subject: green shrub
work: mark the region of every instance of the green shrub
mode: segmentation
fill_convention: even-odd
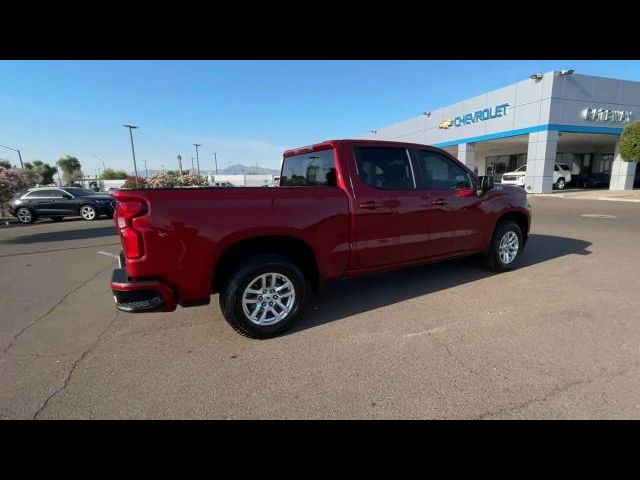
[[[636,121],[626,125],[621,136],[619,143],[619,152],[624,161],[631,162],[640,162],[640,121]]]

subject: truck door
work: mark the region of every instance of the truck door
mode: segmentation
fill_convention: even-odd
[[[481,209],[484,200],[476,195],[473,177],[453,159],[435,151],[418,149],[415,152],[418,187],[423,196],[423,200],[428,210],[428,240],[425,244],[425,255],[431,257],[441,256],[460,252],[477,250],[480,246],[482,229],[481,224],[486,217]]]
[[[409,148],[356,146],[352,149],[355,161],[351,166],[356,171],[352,176],[355,199],[355,250],[360,268],[372,268],[415,260],[424,255],[424,244],[427,239],[426,210],[420,193],[416,188],[416,182]]]

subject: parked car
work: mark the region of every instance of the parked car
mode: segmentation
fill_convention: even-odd
[[[608,188],[610,184],[610,175],[605,173],[597,173],[589,175],[586,179],[584,183],[586,188]]]
[[[553,183],[554,187],[560,190],[565,188],[566,184],[570,183],[572,178],[571,174],[571,170],[568,165],[560,163],[556,163],[554,167],[553,179]]]
[[[530,214],[526,191],[518,187],[493,185],[493,177],[479,177],[442,149],[416,144],[365,140],[333,140],[285,152],[279,188],[250,187],[239,189],[202,188],[196,189],[141,189],[116,192],[117,205],[114,219],[123,247],[119,267],[113,273],[111,285],[117,309],[127,312],[174,311],[177,304],[184,307],[209,303],[212,292],[219,292],[220,307],[226,320],[241,334],[259,338],[272,337],[290,327],[300,318],[308,287],[315,289],[326,280],[349,277],[480,253],[489,269],[501,272],[513,269],[518,263],[529,234]]]
[[[98,194],[90,190],[76,187],[46,187],[30,189],[22,195],[13,199],[10,203],[11,212],[17,218],[20,223],[27,224],[34,223],[39,216],[48,217],[55,221],[61,221],[64,217],[79,216],[86,220],[96,220],[100,215],[113,216],[115,200],[111,196]]]
[[[524,187],[525,183],[526,173],[526,165],[524,165],[511,172],[506,172],[502,175],[500,184],[504,185],[514,185]]]
[[[234,187],[234,186],[231,182],[225,181],[221,182],[216,182],[212,185],[215,187]]]
[[[514,185],[522,187],[525,185],[526,171],[527,166],[525,164],[513,171],[505,172],[502,176],[501,181],[501,185]],[[554,187],[561,190],[565,188],[566,184],[571,183],[571,175],[569,167],[564,164],[554,164],[553,183]]]

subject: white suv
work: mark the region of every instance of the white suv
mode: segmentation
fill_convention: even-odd
[[[501,178],[501,184],[506,185],[513,185],[520,186],[524,187],[525,183],[526,171],[526,165],[524,165],[511,172],[505,172]]]
[[[554,164],[553,183],[556,188],[561,190],[565,188],[566,184],[571,183],[571,173],[569,167],[565,164]],[[513,171],[504,173],[501,179],[501,184],[506,185],[514,185],[524,187],[526,174],[526,164]]]

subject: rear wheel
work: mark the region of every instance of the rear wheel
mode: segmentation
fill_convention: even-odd
[[[485,265],[490,269],[499,272],[511,270],[516,267],[521,255],[523,247],[523,235],[519,226],[515,223],[511,221],[503,221],[498,224],[496,228],[490,245],[485,255]]]
[[[226,321],[239,333],[254,338],[267,338],[275,336],[287,330],[300,317],[305,296],[306,284],[303,274],[297,266],[286,257],[272,254],[263,254],[255,257],[240,265],[232,274],[220,293],[220,306]]]
[[[565,182],[564,178],[560,178],[556,183],[556,188],[559,190],[561,190],[565,188]]]
[[[97,219],[98,217],[96,210],[92,205],[87,204],[83,205],[82,205],[80,209],[80,213],[81,217],[85,220],[90,221]]]
[[[20,207],[16,212],[16,217],[20,223],[25,224],[30,224],[36,221],[36,215],[29,209],[25,207]]]

